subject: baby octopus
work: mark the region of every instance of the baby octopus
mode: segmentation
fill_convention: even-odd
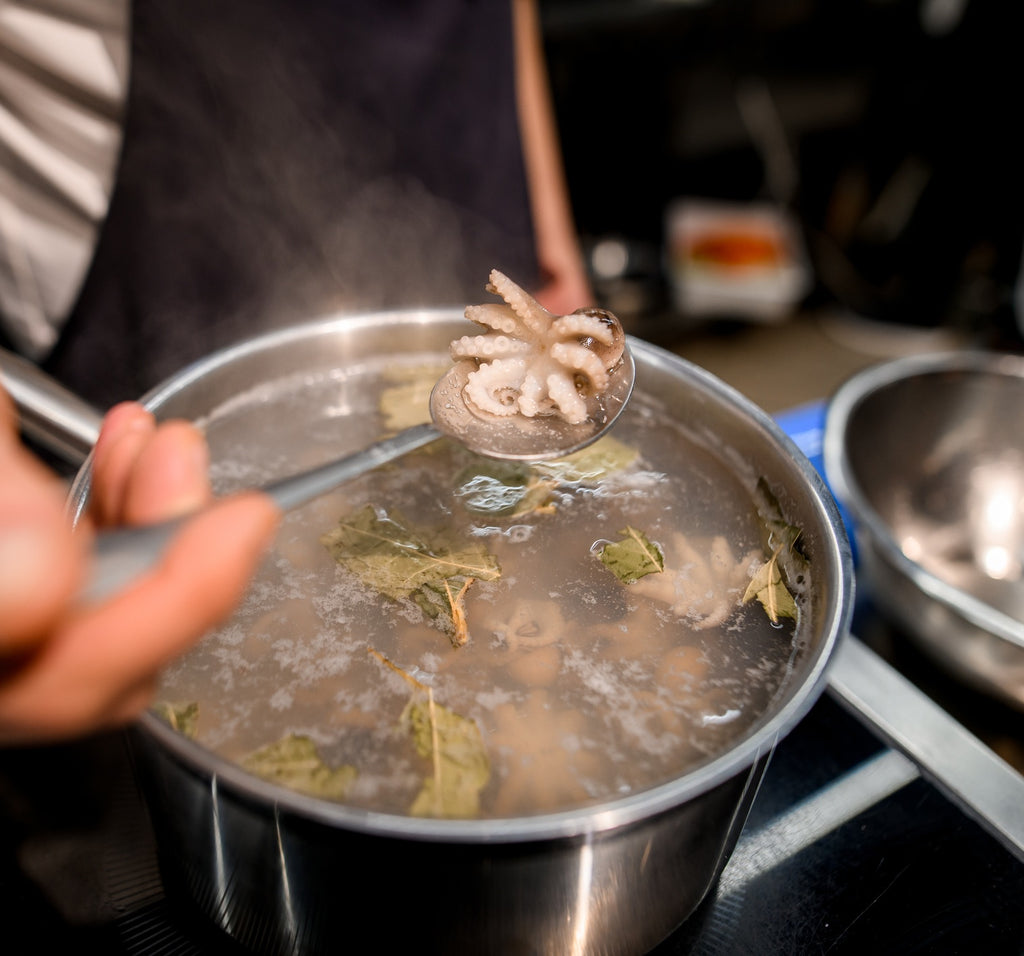
[[[491,270],[487,291],[503,298],[504,304],[485,304],[466,307],[465,317],[489,330],[483,334],[463,336],[449,345],[452,359],[476,361],[477,369],[468,375],[463,397],[476,409],[500,417],[556,415],[571,424],[580,424],[588,418],[587,399],[608,389],[609,373],[622,357],[625,336],[621,324],[613,314],[600,308],[585,308],[564,316],[555,316],[498,270]]]
[[[687,618],[693,628],[698,630],[721,626],[741,604],[742,596],[754,572],[763,559],[759,549],[753,549],[737,559],[725,537],[716,534],[711,540],[706,554],[703,545],[678,532],[673,537],[664,573],[647,575],[630,586],[635,592],[668,604],[676,615]]]

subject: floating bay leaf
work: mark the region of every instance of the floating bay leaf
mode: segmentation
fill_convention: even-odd
[[[605,566],[614,573],[622,583],[629,584],[649,574],[664,571],[664,557],[660,548],[655,544],[640,530],[628,526],[618,533],[623,536],[619,541],[606,543],[600,550],[600,557]]]
[[[161,701],[154,704],[152,708],[155,714],[169,724],[172,728],[190,739],[195,739],[198,729],[199,707],[198,702],[184,702],[174,703]]]
[[[481,544],[474,542],[467,544],[454,539],[445,529],[433,532],[413,528],[399,515],[387,516],[368,505],[359,511],[342,519],[336,528],[322,536],[321,540],[335,559],[359,577],[362,582],[393,599],[412,597],[427,586],[444,595],[444,581],[462,584],[465,579],[494,580],[500,576],[500,566]]]
[[[429,399],[436,382],[444,374],[445,366],[418,366],[413,368],[400,370],[390,376],[394,384],[390,385],[382,390],[379,405],[387,430],[396,431],[431,421]]]
[[[356,768],[346,765],[331,769],[321,758],[313,741],[308,736],[292,734],[247,756],[241,763],[246,770],[262,778],[300,792],[317,797],[335,800],[343,799],[357,775]]]
[[[613,472],[627,468],[637,459],[638,453],[635,449],[610,435],[606,435],[590,445],[572,454],[559,459],[536,463],[532,467],[536,473],[565,483],[588,482],[598,480]]]
[[[785,584],[778,563],[778,549],[768,561],[761,565],[752,578],[743,596],[743,604],[757,598],[773,623],[778,623],[781,617],[797,620],[798,610],[795,601]]]
[[[785,518],[779,501],[769,487],[766,480],[762,477],[758,481],[755,491],[755,504],[765,529],[767,552],[778,554],[778,562],[785,580],[795,587],[802,584],[809,570],[809,562],[802,550],[799,540],[803,529],[788,522]]]
[[[411,815],[453,818],[470,818],[479,815],[479,797],[490,776],[490,762],[476,722],[435,703],[432,696],[416,695],[406,708],[401,719],[411,734],[417,753],[432,760],[433,773],[425,778],[423,786],[410,809]]]
[[[626,468],[638,457],[636,450],[610,436],[606,436],[586,448],[560,459],[525,465],[521,463],[498,461],[475,455],[470,455],[470,462],[456,477],[454,492],[466,510],[475,513],[509,517],[537,513],[548,513],[554,510],[552,496],[559,485],[594,482],[613,472]]]
[[[429,619],[441,621],[444,629],[459,643],[465,643],[464,617],[461,631],[458,616],[461,609],[452,602],[452,594],[459,594],[470,580],[496,580],[500,575],[500,568],[495,558],[488,553],[482,543],[458,541],[447,529],[431,530],[413,528],[397,512],[390,516],[368,505],[359,511],[342,519],[336,528],[321,537],[322,542],[337,562],[350,570],[365,585],[393,600],[412,599]]]
[[[744,603],[757,598],[774,624],[784,617],[797,620],[798,609],[793,593],[805,584],[809,573],[810,564],[800,545],[802,529],[786,520],[779,501],[763,477],[758,480],[755,492],[755,503],[763,525],[765,546],[772,556],[754,575],[744,595]]]
[[[486,459],[481,456],[474,456],[472,463],[460,471],[455,481],[454,495],[470,513],[504,516],[516,516],[552,510],[550,499],[557,483],[551,479],[539,477],[528,465]]]

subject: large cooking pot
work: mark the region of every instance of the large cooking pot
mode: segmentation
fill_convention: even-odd
[[[804,612],[804,645],[788,682],[743,735],[681,777],[620,798],[585,807],[521,818],[427,819],[363,810],[302,795],[250,775],[147,714],[133,731],[134,750],[158,841],[162,871],[170,893],[197,906],[216,926],[255,953],[336,952],[368,932],[377,945],[450,953],[644,953],[670,934],[701,902],[729,857],[774,746],[807,712],[825,686],[826,666],[851,617],[853,563],[836,506],[812,466],[765,413],[708,373],[642,341],[630,341],[637,367],[636,400],[656,403],[703,440],[745,488],[763,475],[790,522],[804,529],[801,542],[815,572]],[[470,329],[458,311],[440,310],[331,317],[252,339],[189,367],[143,399],[159,416],[197,419],[205,425],[215,462],[256,451],[271,479],[310,464],[301,436],[336,434],[340,454],[349,440],[344,382],[369,362],[445,357],[449,341]],[[88,463],[74,482],[71,498],[79,510],[88,498]],[[339,399],[328,403],[311,383],[337,382]],[[233,483],[227,467],[219,483],[226,492]]]

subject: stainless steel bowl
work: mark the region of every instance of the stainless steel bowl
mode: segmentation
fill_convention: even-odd
[[[824,459],[828,479],[853,521],[860,563],[859,576],[879,608],[935,659],[967,683],[1024,710],[1024,356],[969,351],[899,359],[867,369],[844,383],[830,402],[826,424]]]

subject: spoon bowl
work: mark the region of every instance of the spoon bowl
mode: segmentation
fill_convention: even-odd
[[[476,367],[474,362],[461,361],[452,366],[432,390],[430,408],[433,421],[444,433],[476,453],[491,458],[519,461],[539,461],[566,456],[596,441],[611,428],[628,402],[635,382],[635,366],[628,348],[624,348],[621,358],[611,371],[609,385],[603,392],[588,399],[588,417],[582,423],[572,424],[555,415],[528,418],[522,415],[500,417],[472,411],[463,398],[468,376]]]

